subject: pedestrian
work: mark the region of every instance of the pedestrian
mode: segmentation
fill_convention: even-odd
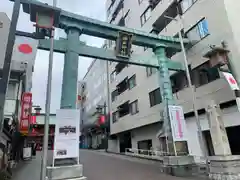
[[[36,154],[35,149],[35,142],[33,140],[30,145],[31,145],[32,157],[35,157]]]
[[[32,149],[33,153],[34,158],[36,155],[36,144],[37,143],[33,142],[33,151]]]

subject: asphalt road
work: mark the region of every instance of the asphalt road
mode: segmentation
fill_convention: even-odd
[[[184,178],[178,178],[162,174],[160,170],[160,164],[157,162],[140,159],[119,155],[111,154],[107,154],[103,152],[82,150],[80,152],[80,160],[83,165],[83,175],[87,177],[88,180],[149,180],[188,180]],[[39,153],[36,158],[30,161],[24,162],[18,166],[13,175],[13,180],[40,180],[41,159],[41,155]],[[51,153],[49,153],[49,163],[51,163]]]
[[[161,173],[160,169],[160,165],[158,162],[145,160],[141,159],[133,158],[125,156],[91,151],[86,151],[82,150],[80,154],[80,160],[83,165],[83,175],[87,177],[90,180],[187,180],[184,178],[178,178],[166,175]]]

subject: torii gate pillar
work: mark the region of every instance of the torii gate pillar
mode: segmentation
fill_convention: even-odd
[[[78,76],[78,64],[79,54],[70,50],[72,46],[77,46],[79,42],[78,40],[80,35],[80,30],[74,27],[70,27],[66,30],[67,36],[67,48],[66,52],[64,56],[64,64],[63,77],[62,84],[61,103],[60,105],[61,109],[69,108],[67,109],[75,109],[76,107],[77,86]]]

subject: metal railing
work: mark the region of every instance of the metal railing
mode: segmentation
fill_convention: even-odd
[[[174,154],[168,153],[170,152],[155,150],[138,149],[136,148],[126,148],[125,150],[125,154],[128,155],[142,157],[153,159],[155,159],[162,160],[164,156],[174,156]],[[194,160],[196,164],[206,164],[206,159],[202,157],[198,156],[194,156]],[[177,155],[180,156],[184,156],[189,155],[185,153],[187,152],[178,152]]]
[[[128,155],[138,157],[142,157],[147,159],[160,160],[162,161],[164,156],[168,156],[169,154],[167,152],[156,150],[148,150],[142,149],[130,148],[126,148],[125,150],[125,154]]]
[[[170,152],[155,150],[148,150],[144,149],[130,148],[126,148],[125,151],[127,153],[137,154],[142,155],[157,156],[174,156],[174,154],[168,153]],[[186,152],[177,152],[178,156],[180,156],[187,155]]]
[[[125,150],[125,154],[129,156],[131,156],[141,158],[152,160],[156,160],[162,162],[163,168],[164,166],[164,157],[169,156],[174,156],[174,154],[168,153],[170,152],[155,150],[150,150],[131,148],[126,148]],[[206,159],[206,158],[198,156],[192,156],[194,157],[194,161],[192,165],[191,174],[194,176],[198,177],[202,177],[204,178],[208,176],[208,171],[209,173],[208,166],[208,162]],[[178,156],[184,156],[189,155],[184,152],[178,152]]]

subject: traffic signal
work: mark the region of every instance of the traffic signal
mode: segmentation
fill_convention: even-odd
[[[105,123],[105,116],[104,115],[100,115],[99,120],[99,125],[101,125]]]

